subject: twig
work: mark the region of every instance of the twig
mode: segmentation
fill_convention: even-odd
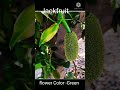
[[[75,72],[75,76],[77,79],[77,74],[76,69],[77,71],[76,66],[74,61],[73,61]]]

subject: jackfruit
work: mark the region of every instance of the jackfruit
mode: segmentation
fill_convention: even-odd
[[[78,39],[76,33],[72,31],[73,32],[67,33],[66,34],[64,38],[64,47],[66,59],[69,61],[72,61],[76,59],[78,55]]]
[[[55,69],[52,73],[52,74],[55,79],[59,79],[60,77],[60,75],[58,71],[56,70]]]
[[[101,27],[99,21],[95,15],[91,13],[90,12],[86,18],[85,35],[86,39],[85,37],[86,47],[85,45],[86,49],[85,47],[86,53],[85,57],[86,59],[85,63],[86,62],[85,66],[86,68],[85,80],[86,79],[88,81],[92,81],[97,79],[100,75],[103,69],[104,59],[104,44],[103,40]]]

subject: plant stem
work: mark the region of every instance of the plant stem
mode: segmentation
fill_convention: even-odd
[[[75,72],[75,76],[77,79],[77,72],[76,71],[77,69],[74,61],[73,61]]]
[[[63,21],[61,19],[56,22],[59,24]]]
[[[63,14],[60,12],[58,15],[58,19],[60,19],[65,28],[67,33],[70,33],[71,31],[71,30],[64,17],[63,18]]]
[[[71,32],[70,28],[67,23],[65,19],[62,19],[62,22],[65,28],[66,28],[66,32],[70,33]]]

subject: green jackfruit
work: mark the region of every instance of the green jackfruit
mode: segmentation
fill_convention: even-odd
[[[85,35],[86,39],[85,41],[86,43],[86,57],[85,55],[86,59],[86,65],[85,63],[86,71],[86,75],[85,77],[87,81],[92,81],[98,78],[100,75],[103,69],[104,59],[104,45],[103,40],[101,27],[99,23],[99,21],[96,16],[91,13],[89,13],[89,14],[86,18],[86,25],[85,23],[86,27],[85,25],[86,29],[85,27],[86,31]]]
[[[60,79],[60,75],[58,71],[56,70],[55,69],[52,73],[53,77],[56,79]]]
[[[78,39],[76,33],[72,31],[71,33],[66,33],[65,37],[64,38],[64,45],[65,55],[67,60],[72,61],[76,59],[78,55]]]

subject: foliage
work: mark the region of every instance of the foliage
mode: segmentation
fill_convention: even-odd
[[[23,2],[23,0],[19,1],[15,0],[1,0],[0,4],[1,4],[2,9],[0,9],[0,53],[1,51],[0,59],[0,63],[2,66],[1,70],[0,71],[2,70],[2,75],[0,75],[0,78],[2,78],[2,80],[0,80],[0,90],[21,90],[21,88],[24,90],[33,90],[34,86],[33,78],[34,74],[32,70],[33,70],[32,61],[33,60],[32,57],[33,57],[32,52],[34,48],[33,45],[34,45],[34,41],[33,37],[34,33],[34,4],[33,6],[32,0],[28,2],[27,0]],[[33,25],[31,25],[32,23]],[[10,49],[9,47],[10,45]],[[22,5],[23,4],[25,5]]]
[[[74,26],[79,23],[79,13],[75,13],[63,14],[62,13],[56,14],[52,14],[41,12],[36,12],[36,17],[35,15],[36,20],[35,25],[35,54],[36,52],[35,57],[35,68],[36,70],[41,68],[42,70],[42,75],[37,79],[42,78],[46,79],[49,78],[58,78],[58,77],[60,78],[58,74],[58,71],[56,75],[56,70],[58,66],[62,66],[68,68],[69,68],[70,64],[70,62],[66,60],[62,59],[57,61],[57,57],[55,53],[56,53],[57,47],[55,44],[57,36],[58,29],[59,29],[61,24],[63,24],[66,29],[67,34],[68,33],[72,32],[70,28],[76,27]],[[71,27],[69,27],[70,25]]]

